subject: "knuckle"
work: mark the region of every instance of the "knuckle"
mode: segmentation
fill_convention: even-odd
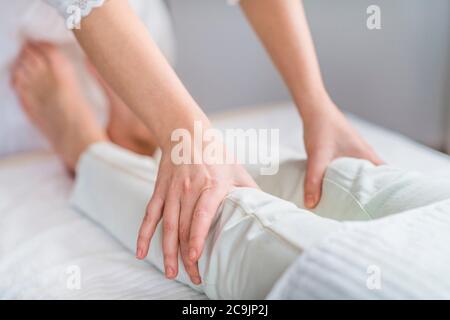
[[[149,210],[147,210],[144,216],[144,223],[151,223],[149,222],[153,221],[153,217],[154,217],[153,213]]]
[[[195,235],[190,238],[189,245],[191,247],[198,247],[202,244],[204,240],[202,236]]]
[[[219,185],[219,181],[215,178],[209,175],[205,177],[204,182],[207,188],[214,188],[218,186]]]
[[[163,256],[164,256],[165,265],[166,264],[174,260],[176,260],[176,254],[175,254],[171,251],[167,252],[165,252]]]
[[[187,253],[183,255],[182,256],[183,263],[184,265],[186,270],[190,275],[194,267],[194,262],[191,261],[188,256]]]
[[[202,185],[208,185],[212,182],[213,178],[209,172],[205,172],[201,178],[201,181]]]
[[[213,188],[215,188],[219,186],[220,184],[219,180],[216,178],[211,178],[210,181],[210,186]]]
[[[212,181],[213,178],[208,174],[206,176],[205,174],[204,180],[203,178],[204,184],[209,185]]]
[[[156,190],[152,196],[151,200],[150,201],[148,207],[148,209],[149,211],[153,204],[153,206],[158,206],[164,203],[164,198],[161,193],[160,191]]]
[[[138,243],[143,244],[144,244],[148,243],[149,239],[149,236],[145,234],[139,234],[138,239]]]
[[[191,179],[187,178],[183,180],[182,185],[182,192],[185,194],[189,194],[192,190],[192,186]]]
[[[312,188],[314,188],[318,186],[320,182],[318,178],[314,176],[313,176],[309,178],[307,182],[307,187]]]
[[[196,220],[200,220],[206,218],[208,216],[208,212],[204,209],[200,208],[201,209],[196,209],[193,214],[193,219]]]
[[[171,183],[170,183],[168,192],[176,190],[178,188],[180,183],[178,179],[172,179]]]
[[[176,227],[174,223],[170,221],[165,220],[163,223],[163,231],[167,233],[168,232],[172,232],[176,230]]]
[[[196,270],[196,263],[189,260],[191,259],[187,258],[186,259],[185,263],[184,261],[183,263],[188,274],[192,275],[195,274]]]
[[[180,241],[185,242],[187,242],[189,239],[189,230],[187,226],[183,225],[181,225],[179,229],[179,235]]]
[[[172,179],[172,175],[165,175],[163,171],[159,170],[156,178],[155,185],[155,189],[156,191],[164,193],[164,192],[167,188],[169,184]]]

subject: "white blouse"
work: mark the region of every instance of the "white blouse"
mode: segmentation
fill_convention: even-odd
[[[69,29],[73,29],[79,26],[82,18],[88,16],[94,8],[100,7],[104,4],[105,0],[44,0],[49,4],[58,10],[61,15],[65,17],[66,21],[66,25]]]
[[[44,0],[49,4],[58,10],[61,15],[65,17],[66,21],[66,25],[69,29],[73,29],[79,27],[81,19],[89,15],[95,7],[96,8],[100,7],[108,0]],[[231,5],[236,5],[241,0],[226,0]]]

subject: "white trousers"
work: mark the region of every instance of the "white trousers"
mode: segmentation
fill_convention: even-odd
[[[305,170],[305,162],[294,157],[287,157],[281,163],[279,173],[274,176],[257,176],[257,168],[247,168],[264,191],[245,188],[237,188],[227,196],[213,222],[199,266],[203,284],[197,288],[213,299],[262,299],[266,297],[277,280],[302,252],[324,240],[342,227],[341,221],[355,220],[359,221],[379,218],[450,198],[450,182],[446,180],[432,179],[413,172],[407,172],[386,166],[376,167],[366,161],[345,158],[333,162],[327,170],[323,187],[323,195],[320,203],[313,213],[303,209],[303,182]],[[137,234],[154,187],[158,165],[155,159],[139,156],[110,143],[100,143],[92,146],[84,153],[78,165],[76,183],[72,198],[72,205],[100,225],[126,247],[135,252]],[[147,260],[163,271],[162,229],[160,223],[153,238]],[[192,286],[180,258],[180,271],[177,280]]]

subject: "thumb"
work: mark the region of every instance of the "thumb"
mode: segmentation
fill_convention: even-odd
[[[370,152],[367,158],[370,161],[376,166],[385,165],[386,163],[387,162],[383,161],[373,149],[369,147]]]
[[[314,157],[312,157],[307,159],[307,166],[304,184],[304,191],[305,189],[304,198],[304,203],[306,208],[311,209],[315,208],[318,204],[321,198],[323,180],[328,163],[325,159]]]
[[[379,157],[374,151],[373,154],[373,155],[371,159],[372,163],[377,166],[385,165],[387,163]]]

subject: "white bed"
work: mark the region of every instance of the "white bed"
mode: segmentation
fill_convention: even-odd
[[[33,299],[205,299],[206,297],[181,284],[165,280],[162,274],[145,262],[138,262],[132,253],[126,250],[103,230],[81,215],[69,208],[68,203],[72,182],[55,156],[45,152],[33,152],[0,160],[0,299],[12,298]],[[413,142],[402,136],[350,116],[353,123],[388,163],[409,169],[422,171],[430,174],[450,177],[450,161],[449,157]],[[293,107],[289,103],[217,115],[213,117],[218,128],[280,128],[281,144],[295,148],[303,155],[300,121]],[[78,291],[67,286],[73,266],[77,266],[81,272],[81,287]]]

